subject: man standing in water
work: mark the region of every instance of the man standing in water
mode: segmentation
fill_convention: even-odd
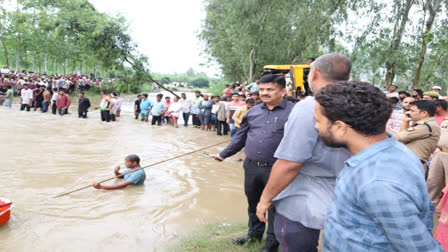
[[[284,99],[286,92],[285,88],[286,84],[284,77],[270,74],[262,77],[259,82],[259,90],[263,103],[257,105],[250,109],[240,124],[240,128],[232,139],[231,143],[222,151],[218,154],[211,156],[217,160],[220,161],[235,154],[245,147],[246,158],[243,165],[245,174],[244,183],[245,192],[248,202],[249,227],[248,234],[242,237],[236,238],[232,241],[236,244],[244,244],[250,241],[261,241],[265,230],[265,224],[258,219],[256,215],[256,207],[259,201],[264,188],[269,178],[272,166],[276,161],[274,154],[283,136],[284,127],[290,113],[295,105]],[[274,233],[274,220],[275,210],[273,207],[269,212],[269,219],[266,242],[264,252],[277,251],[278,243]]]
[[[160,126],[162,125],[162,117],[164,114],[166,110],[166,106],[164,102],[162,100],[163,96],[162,94],[158,94],[156,99],[158,100],[152,105],[152,108],[151,113],[153,117],[152,120],[152,125],[155,125],[156,121],[159,127]]]
[[[331,205],[325,225],[324,240],[325,251],[443,251],[432,236],[434,207],[429,198],[425,182],[423,168],[418,158],[406,147],[395,139],[392,134],[385,134],[385,126],[391,113],[392,109],[383,92],[369,83],[357,82],[343,82],[322,88],[316,95],[315,117],[320,139],[328,146],[337,148],[342,147],[347,148],[353,156],[345,162],[345,166],[339,175],[335,188],[335,199]]]
[[[148,119],[150,112],[152,104],[150,100],[148,98],[148,94],[143,94],[143,97],[140,104],[141,114],[141,121],[145,121],[148,122]]]
[[[200,116],[201,126],[203,131],[206,131],[210,129],[210,125],[209,125],[211,114],[212,105],[212,101],[207,94],[204,94],[203,98],[204,99],[200,101],[198,105]]]
[[[142,99],[142,95],[139,94],[137,97],[138,99],[135,101],[134,106],[134,111],[135,119],[138,120],[141,110],[140,105]]]
[[[318,136],[318,131],[314,126],[316,122],[313,116],[316,102],[313,97],[309,97],[298,103],[290,114],[284,136],[275,154],[277,160],[272,169],[269,180],[257,207],[257,215],[261,221],[266,222],[265,214],[274,204],[276,211],[275,235],[283,248],[287,248],[291,251],[317,251],[320,229],[323,229],[324,221],[330,205],[333,200],[333,191],[336,179],[346,160],[350,157],[350,153],[344,148],[329,148]],[[335,52],[321,56],[312,63],[308,79],[313,92],[317,92],[320,88],[349,79],[351,70],[351,61],[346,57]]]
[[[139,169],[141,168],[140,163],[140,158],[136,155],[132,154],[125,157],[125,166],[128,168],[121,172],[120,171],[121,167],[117,166],[114,170],[114,175],[124,179],[121,182],[121,183],[109,186],[104,186],[99,183],[95,182],[92,183],[92,186],[97,189],[103,189],[107,190],[122,189],[130,185],[142,185],[146,179],[146,175],[144,169]]]
[[[191,100],[187,98],[185,93],[182,93],[181,96],[182,98],[180,102],[181,104],[182,112],[184,123],[184,127],[187,127],[188,125],[189,118],[191,110],[192,105],[192,101]]]
[[[97,109],[99,108],[101,112],[101,120],[103,121],[110,122],[111,118],[110,115],[110,111],[111,105],[110,98],[105,90],[102,90],[101,93],[102,99],[99,107],[94,108]]]
[[[57,101],[58,93],[57,88],[53,88],[53,94],[51,98],[51,104],[52,114],[56,115],[57,111],[57,103],[56,105]]]
[[[70,106],[71,102],[69,96],[66,94],[64,89],[60,89],[59,92],[59,94],[57,100],[57,104],[58,114],[62,116],[68,113],[68,107]]]
[[[47,112],[51,102],[51,87],[48,87],[43,93],[42,111],[42,113],[46,113]]]
[[[21,91],[21,105],[20,110],[23,111],[26,107],[26,111],[29,112],[32,105],[33,97],[33,91],[29,89],[29,87],[27,83],[26,83],[23,85],[23,89]]]
[[[5,99],[5,101],[4,106],[7,107],[11,108],[12,106],[14,95],[14,91],[13,91],[11,86],[9,84],[7,87],[7,90],[4,97]]]
[[[89,98],[85,97],[85,96],[84,92],[80,92],[79,96],[78,109],[78,118],[82,118],[86,119],[87,118],[88,108],[91,106]]]

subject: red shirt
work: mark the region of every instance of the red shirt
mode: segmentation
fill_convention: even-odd
[[[57,102],[57,109],[67,108],[71,103],[69,96],[66,94],[62,95],[58,95]]]
[[[440,126],[444,119],[448,117],[448,113],[447,115],[439,116],[436,114],[435,113],[435,118],[439,126]]]

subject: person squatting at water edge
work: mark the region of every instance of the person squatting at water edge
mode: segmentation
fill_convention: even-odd
[[[99,189],[111,190],[124,188],[130,185],[143,185],[146,178],[146,174],[143,168],[137,171],[134,171],[142,167],[140,165],[140,157],[134,154],[132,154],[125,157],[124,162],[127,169],[120,171],[121,167],[119,166],[115,167],[114,172],[115,176],[118,176],[118,178],[122,178],[121,182],[117,184],[108,186],[100,184],[96,182],[92,182],[92,187]],[[133,173],[126,174],[130,172]]]

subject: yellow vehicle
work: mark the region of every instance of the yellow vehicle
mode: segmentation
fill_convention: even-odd
[[[301,64],[299,65],[268,65],[264,66],[263,71],[266,75],[268,73],[285,75],[289,74],[291,81],[290,83],[292,87],[291,91],[293,96],[297,97],[299,94],[310,95],[311,92],[309,88],[308,80],[308,76],[310,68],[310,65],[306,64]]]

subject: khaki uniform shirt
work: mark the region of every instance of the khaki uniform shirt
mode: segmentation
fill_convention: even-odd
[[[234,121],[235,127],[240,128],[240,125],[242,121],[244,116],[247,114],[248,110],[247,106],[243,106],[237,109],[232,117],[232,118]]]
[[[440,128],[436,121],[434,117],[430,117],[419,121],[413,126],[405,130],[398,133],[400,140],[416,154],[421,161],[426,162],[431,155],[436,149],[439,141],[440,135]]]

